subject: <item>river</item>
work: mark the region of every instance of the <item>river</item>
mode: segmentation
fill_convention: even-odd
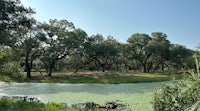
[[[146,111],[150,111],[152,110],[152,106],[150,102],[152,101],[153,95],[153,91],[156,87],[160,87],[162,83],[160,82],[146,83],[142,83],[120,84],[77,84],[55,83],[17,83],[13,82],[9,83],[4,82],[0,82],[0,95],[7,95],[11,96],[16,95],[26,95],[39,98],[42,102],[61,102],[69,104],[71,104],[89,102],[93,102],[101,104],[105,103],[107,101],[114,101],[118,100],[122,101],[127,104],[129,104],[131,108],[135,110]]]

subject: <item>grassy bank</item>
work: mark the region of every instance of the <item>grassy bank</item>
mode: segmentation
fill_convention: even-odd
[[[68,107],[68,105],[64,103],[53,103],[53,102],[45,104],[46,103],[36,102],[30,102],[21,100],[17,100],[5,98],[1,98],[0,101],[0,111],[118,111],[123,109],[127,109],[127,111],[131,111],[132,110],[126,107],[128,106],[124,104],[119,102],[108,102],[104,105],[100,105],[93,102],[90,102],[84,103],[80,106],[77,104],[75,104],[70,107]]]
[[[65,104],[59,103],[48,103],[46,104],[38,102],[31,102],[19,101],[15,101],[11,99],[0,99],[0,111],[68,111],[72,110],[68,108]]]
[[[0,81],[5,81],[26,82],[30,82],[49,83],[110,83],[114,84],[123,83],[132,83],[151,82],[158,82],[171,80],[174,78],[179,79],[183,76],[179,74],[168,75],[170,74],[163,74],[139,73],[135,74],[129,73],[109,72],[101,73],[103,72],[84,72],[76,74],[72,73],[54,73],[52,77],[49,77],[45,75],[41,75],[40,73],[34,72],[32,74],[32,78],[25,78],[27,77],[16,79],[10,78],[6,76],[0,76]],[[26,75],[24,74],[23,74],[24,76]]]

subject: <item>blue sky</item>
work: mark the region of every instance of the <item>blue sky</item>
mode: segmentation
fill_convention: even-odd
[[[27,7],[31,7],[35,9],[36,13],[34,16],[37,20],[42,22],[51,19],[65,19],[71,22],[73,22],[76,27],[85,30],[88,34],[90,36],[98,33],[103,35],[105,37],[109,35],[113,36],[120,42],[125,42],[132,34],[137,32],[151,34],[151,32],[162,32],[167,34],[170,41],[175,44],[180,44],[192,49],[196,49],[196,48],[200,42],[200,0],[21,0],[22,4]]]

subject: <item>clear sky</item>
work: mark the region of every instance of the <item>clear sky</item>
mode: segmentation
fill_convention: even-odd
[[[187,48],[196,49],[196,48],[200,42],[200,0],[21,0],[22,4],[26,7],[31,7],[35,9],[36,13],[34,16],[37,20],[42,22],[45,21],[47,22],[50,19],[65,19],[71,22],[73,22],[76,27],[85,30],[89,36],[97,33],[101,34],[105,37],[111,34],[115,38],[120,42],[125,42],[132,34],[137,32],[151,34],[151,32],[162,32],[168,34],[168,39],[171,43],[183,45],[187,47]]]

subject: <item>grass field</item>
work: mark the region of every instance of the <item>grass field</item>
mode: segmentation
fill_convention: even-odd
[[[105,73],[99,72],[82,72],[74,74],[75,73],[63,73],[59,72],[53,73],[52,77],[49,77],[43,74],[42,75],[38,72],[32,72],[32,78],[28,78],[24,77],[26,76],[24,72],[23,75],[24,79],[13,79],[6,76],[0,76],[0,81],[6,81],[25,82],[30,82],[49,83],[109,83],[113,84],[124,83],[132,83],[151,82],[156,82],[172,80],[173,78],[178,79],[179,79],[184,75],[179,74],[173,75],[165,74],[147,73],[136,73],[138,74],[128,73],[110,72],[103,72]]]

